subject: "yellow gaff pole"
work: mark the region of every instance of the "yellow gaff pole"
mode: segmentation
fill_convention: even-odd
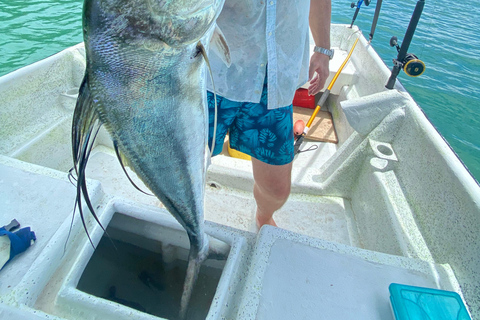
[[[306,135],[314,120],[321,108],[321,107],[325,102],[334,84],[341,73],[341,72],[349,60],[359,39],[357,38],[351,48],[349,53],[336,73],[325,91],[322,95],[317,106],[312,114],[305,127],[303,132],[300,136],[295,143],[294,148],[294,154],[297,154],[302,143]]]

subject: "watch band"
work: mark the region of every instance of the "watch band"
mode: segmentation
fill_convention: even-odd
[[[328,56],[330,60],[332,59],[334,54],[334,50],[332,49],[328,49],[321,47],[315,46],[314,48],[314,52],[316,52],[324,54]]]

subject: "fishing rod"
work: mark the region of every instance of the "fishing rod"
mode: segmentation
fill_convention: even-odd
[[[380,12],[381,7],[382,3],[383,0],[377,0],[377,2],[373,20],[371,30],[369,36],[369,42],[370,44],[373,38],[377,23]]]
[[[325,91],[322,95],[315,109],[310,118],[305,126],[303,133],[300,135],[294,145],[294,156],[300,152],[300,147],[306,135],[316,116],[325,102],[334,84],[341,73],[341,72],[349,60],[357,43],[360,38],[357,38],[351,48],[347,56],[333,78]]]
[[[417,3],[406,32],[401,47],[398,44],[397,37],[393,36],[390,40],[390,46],[396,47],[398,53],[397,58],[393,60],[394,65],[392,69],[391,75],[385,87],[388,89],[393,89],[397,77],[401,69],[403,69],[407,75],[414,77],[420,76],[425,70],[425,64],[415,55],[407,52],[411,42],[425,4],[425,0],[419,0]]]
[[[359,0],[356,5],[355,2],[352,2],[351,4],[351,8],[357,7],[356,8],[350,27],[351,29],[353,25],[359,12],[361,6],[364,1],[365,1],[365,5],[368,6],[370,4],[370,0]]]
[[[372,41],[374,33],[377,23],[382,3],[382,0],[377,0],[377,2],[374,17],[372,24],[371,30],[369,36],[369,43]],[[351,8],[357,7],[356,8],[350,27],[351,29],[353,25],[359,12],[361,6],[363,2],[364,1],[365,1],[365,5],[367,6],[370,4],[370,0],[364,0],[359,0],[356,5],[353,1],[351,4]]]

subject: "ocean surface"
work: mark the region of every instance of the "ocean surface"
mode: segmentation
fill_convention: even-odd
[[[411,94],[433,124],[453,149],[476,179],[480,180],[480,40],[477,30],[480,14],[478,7],[478,0],[468,0],[455,2],[444,0],[426,0],[424,10],[411,45],[409,52],[416,54],[426,65],[426,71],[421,77],[411,78],[401,72],[399,79]],[[81,15],[83,0],[0,0],[0,76],[44,58],[82,41]],[[397,36],[401,44],[417,0],[384,0],[372,44],[389,68],[397,54],[396,49],[389,46],[389,41],[392,36]],[[355,10],[350,7],[351,1],[332,0],[332,22],[350,24]],[[376,0],[372,0],[369,6],[362,5],[355,23],[363,32],[367,40],[375,10]]]

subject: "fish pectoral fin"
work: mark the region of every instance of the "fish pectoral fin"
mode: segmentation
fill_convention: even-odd
[[[227,67],[231,67],[231,61],[230,50],[227,42],[223,33],[217,24],[211,38],[210,45],[211,48],[216,55],[224,62]]]
[[[211,157],[210,150],[208,144],[205,146],[205,167],[207,171],[212,162],[211,160],[212,156]]]
[[[214,127],[212,143],[210,155],[213,156],[213,152],[215,149],[216,132],[217,122],[217,102],[215,86],[214,82],[213,75],[208,57],[205,48],[201,42],[199,41],[197,44],[197,50],[202,53],[202,54],[204,58],[209,72],[212,84],[214,96],[215,111],[214,120]]]

